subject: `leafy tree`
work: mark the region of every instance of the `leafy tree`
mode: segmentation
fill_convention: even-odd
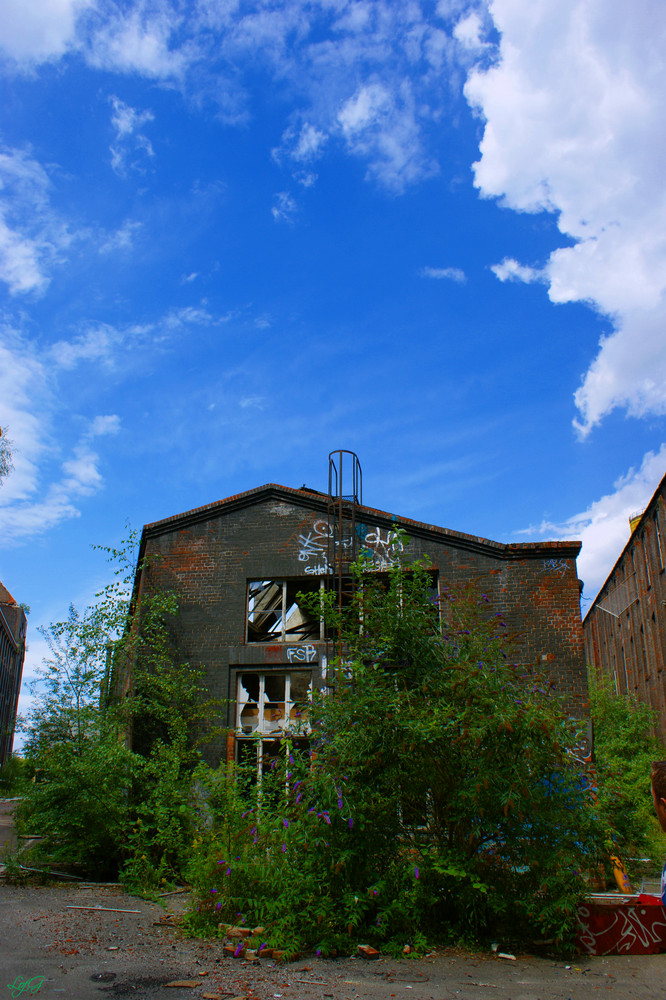
[[[178,607],[172,594],[159,593],[144,599],[135,614],[130,616],[133,533],[121,550],[105,550],[116,563],[115,579],[98,597],[98,602],[81,614],[71,606],[67,621],[53,624],[43,631],[51,653],[41,668],[35,704],[24,726],[27,732],[26,754],[37,775],[18,811],[20,824],[45,838],[37,851],[51,862],[74,863],[99,876],[114,876],[120,871],[131,885],[144,889],[180,875],[191,837],[189,817],[193,770],[197,767],[196,730],[210,712],[210,703],[202,697],[200,674],[181,662],[171,633]],[[127,673],[126,697],[116,700],[109,694],[111,672]],[[130,748],[129,734],[136,736]]]
[[[594,737],[594,751],[598,804],[605,835],[607,852],[620,855],[632,877],[638,878],[642,868],[634,859],[653,858],[648,870],[656,874],[660,870],[663,851],[663,836],[654,812],[650,783],[650,768],[652,761],[666,757],[666,750],[653,735],[657,714],[646,705],[627,695],[619,695],[590,676],[589,680]]]

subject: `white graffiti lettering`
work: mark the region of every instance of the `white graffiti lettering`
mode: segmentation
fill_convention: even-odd
[[[310,644],[305,645],[290,647],[286,649],[287,658],[290,663],[297,662],[304,662],[309,663],[316,662],[317,654],[316,648]]]
[[[320,576],[321,575],[325,575],[333,571],[326,559],[324,562],[314,565],[305,567],[304,572],[307,574]]]
[[[386,530],[382,535],[382,529],[378,527],[367,531],[363,540],[363,547],[370,556],[378,569],[385,570],[396,564],[403,549],[403,544],[398,534],[392,530]]]
[[[303,568],[305,573],[311,575],[325,575],[334,571],[329,562],[331,547],[337,551],[348,551],[353,549],[355,538],[348,534],[341,538],[336,538],[335,527],[322,519],[312,520],[311,528],[304,526],[302,531],[297,537],[299,562],[310,564]],[[399,533],[394,530],[360,524],[356,530],[360,550],[372,563],[374,568],[381,571],[387,569],[396,564],[403,549],[403,544]]]
[[[548,560],[544,560],[543,564],[545,572],[549,572],[554,573],[562,577],[565,575],[567,568],[567,562],[563,559],[550,559]]]

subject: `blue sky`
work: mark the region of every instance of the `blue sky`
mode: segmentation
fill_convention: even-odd
[[[0,578],[15,597],[31,606],[27,680],[45,652],[36,627],[65,616],[69,602],[87,605],[110,571],[94,545],[117,544],[127,521],[136,526],[269,482],[325,489],[329,450],[356,450],[363,466],[365,502],[392,512],[502,541],[579,538],[585,543],[578,565],[588,598],[596,592],[628,537],[627,515],[645,504],[666,470],[666,197],[663,184],[666,23],[649,0],[634,2],[629,22],[621,0],[405,0],[5,0],[0,7],[0,423],[14,443],[14,472],[0,486]]]

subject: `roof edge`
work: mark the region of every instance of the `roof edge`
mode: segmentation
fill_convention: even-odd
[[[564,540],[517,543],[504,543],[415,520],[360,504],[357,509],[388,527],[404,527],[407,532],[422,537],[437,537],[447,540],[456,547],[495,554],[504,558],[519,558],[526,555],[537,557],[542,553],[551,559],[554,555],[576,557],[583,544],[578,540]],[[270,483],[188,511],[146,524],[143,529],[141,543],[142,550],[145,540],[207,520],[210,516],[244,508],[271,497],[327,513],[327,501],[325,493],[318,495],[305,490]]]

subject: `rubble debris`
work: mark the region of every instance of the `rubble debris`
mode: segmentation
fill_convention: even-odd
[[[132,913],[141,913],[141,910],[131,909],[112,908],[99,906],[89,906],[69,905],[65,908],[70,909],[87,910],[94,911],[115,912]]]
[[[200,985],[200,980],[181,980],[169,982],[164,984],[164,988],[192,988],[196,987]]]
[[[357,952],[359,956],[365,959],[375,959],[379,958],[379,952],[375,949],[370,946],[366,945],[358,945]]]

